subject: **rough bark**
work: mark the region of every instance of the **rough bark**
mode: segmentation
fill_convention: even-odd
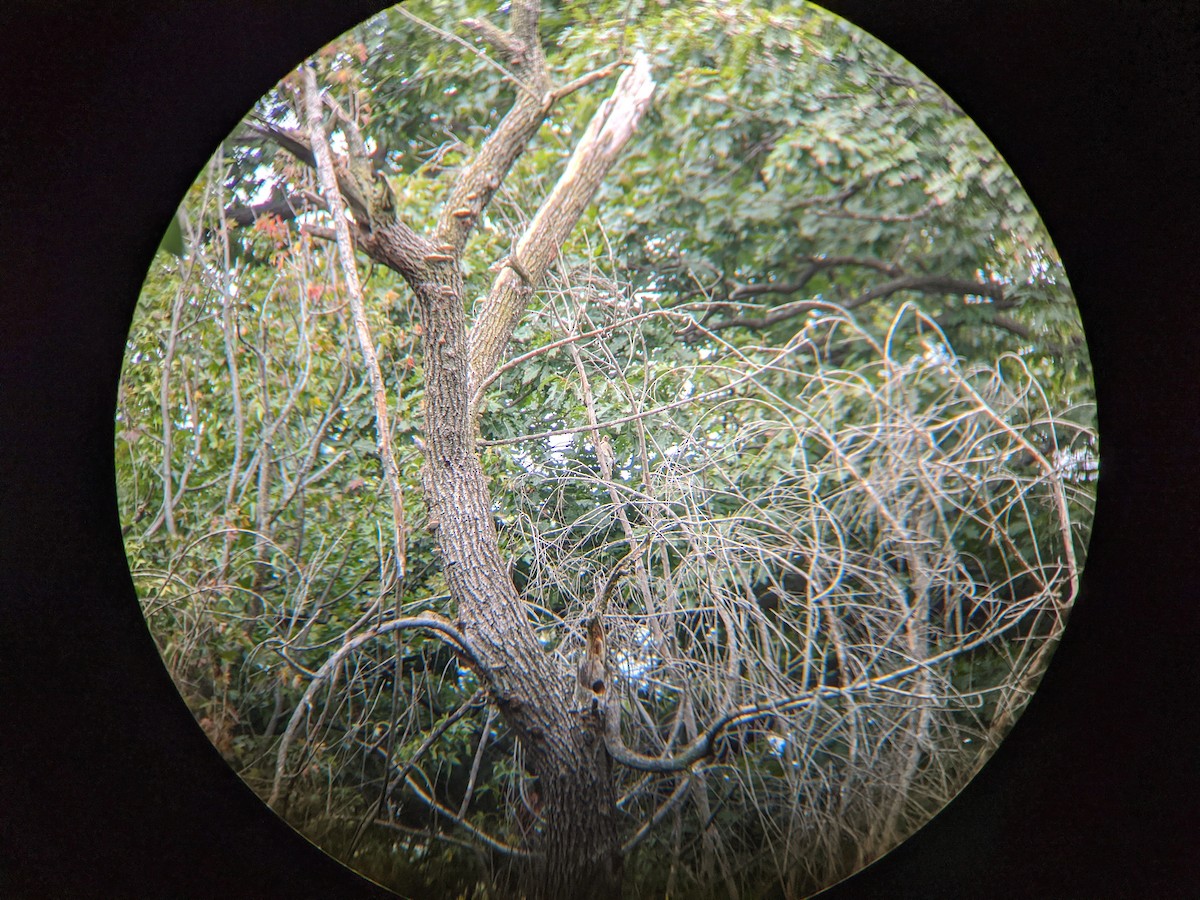
[[[474,428],[469,416],[467,336],[460,271],[455,261],[423,261],[428,243],[403,228],[378,230],[367,242],[373,256],[407,277],[417,297],[424,329],[425,421],[425,461],[421,474],[430,527],[434,530],[448,586],[456,605],[458,626],[475,648],[481,675],[502,715],[523,743],[531,772],[537,777],[543,824],[535,850],[537,859],[522,892],[531,897],[611,897],[619,894],[621,870],[614,789],[598,720],[576,718],[569,706],[573,688],[566,673],[553,665],[538,642],[529,617],[499,551],[488,486],[474,445]]]
[[[522,743],[529,770],[535,777],[541,823],[531,849],[533,858],[518,889],[530,898],[612,898],[620,895],[622,861],[611,759],[605,746],[603,711],[574,709],[572,676],[545,653],[501,554],[492,515],[490,491],[476,449],[476,425],[471,403],[472,370],[492,371],[534,289],[635,128],[653,89],[647,60],[639,58],[592,121],[564,173],[498,276],[472,330],[464,310],[461,255],[472,228],[552,105],[576,84],[553,91],[537,37],[537,3],[517,0],[508,32],[480,22],[472,26],[502,51],[522,87],[512,109],[457,178],[431,237],[424,236],[399,219],[384,197],[377,203],[370,173],[355,170],[352,160],[327,177],[324,192],[340,191],[356,198],[357,248],[403,276],[414,292],[421,320],[425,387],[422,490],[457,617],[455,625],[471,648],[472,662],[501,714]]]

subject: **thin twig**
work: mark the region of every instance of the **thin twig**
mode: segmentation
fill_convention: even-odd
[[[305,97],[311,142],[324,197],[329,206],[357,337],[373,391],[377,443],[391,500],[393,515],[393,536],[398,578],[402,583],[407,569],[406,529],[402,487],[398,468],[391,445],[391,429],[386,389],[367,319],[352,241],[330,151],[322,126],[321,95],[312,66],[304,66]]]

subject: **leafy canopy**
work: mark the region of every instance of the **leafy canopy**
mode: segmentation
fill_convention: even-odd
[[[547,5],[540,30],[552,76],[563,84],[636,50],[649,54],[659,86],[653,105],[514,333],[510,359],[490,389],[480,432],[501,543],[549,653],[572,659],[598,576],[645,541],[645,569],[620,580],[610,628],[625,704],[626,741],[652,753],[691,737],[732,705],[801,693],[811,700],[744,723],[689,783],[618,773],[639,849],[627,865],[639,889],[700,892],[715,876],[759,896],[773,883],[814,890],[888,849],[955,793],[1020,711],[1062,626],[1086,543],[1095,456],[1090,376],[1076,307],[1059,258],[1016,178],[974,124],[915,69],[846,23],[803,4],[627,2]],[[385,378],[404,490],[409,571],[398,580],[374,418],[334,248],[304,231],[328,222],[303,196],[316,188],[309,170],[248,129],[228,139],[182,204],[178,225],[147,279],[129,342],[117,421],[117,473],[130,562],[166,660],[204,728],[251,786],[269,795],[283,726],[339,646],[390,617],[451,609],[421,500],[422,330],[408,286],[385,268],[365,269],[369,322]],[[515,845],[532,825],[520,748],[479,695],[475,677],[435,638],[414,632],[363,643],[321,690],[288,766],[284,814],[326,848],[400,891],[468,890],[503,862],[435,810],[462,808],[471,825]],[[501,65],[454,22],[495,14],[491,3],[411,0],[330,43],[316,61],[327,90],[358,121],[408,223],[432,223],[456,171],[501,119],[517,90]],[[607,92],[603,81],[557,105],[487,211],[465,254],[466,302],[477,304]],[[292,77],[257,105],[257,121],[298,125]],[[656,864],[665,852],[684,863],[679,871]],[[669,801],[680,818],[654,819]]]

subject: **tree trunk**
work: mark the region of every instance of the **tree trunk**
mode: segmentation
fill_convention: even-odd
[[[547,743],[554,745],[542,762],[538,776],[544,817],[539,849],[542,855],[530,871],[523,892],[526,896],[546,899],[568,897],[584,900],[606,900],[620,896],[622,872],[614,781],[611,776],[611,761],[605,748],[598,719],[581,711],[564,733],[555,733]]]
[[[460,259],[468,233],[555,99],[536,38],[537,4],[527,1],[513,6],[514,30],[506,34],[476,22],[490,40],[521,62],[537,90],[525,92],[456,182],[431,239],[398,218],[386,183],[352,158],[338,170],[323,139],[320,95],[313,72],[305,71],[312,156],[320,170],[348,270],[354,267],[339,195],[355,199],[358,247],[402,276],[416,295],[423,332],[425,462],[420,473],[430,528],[435,538],[469,660],[501,714],[522,744],[530,773],[536,777],[536,810],[542,820],[529,849],[534,859],[520,878],[519,893],[528,898],[616,898],[621,891],[621,857],[611,759],[604,743],[604,711],[573,709],[574,679],[547,656],[500,552],[487,481],[476,451],[476,408],[471,395],[494,370],[535,288],[631,135],[654,90],[648,59],[638,56],[589,124],[560,178],[501,270],[472,330],[466,324]],[[305,153],[308,149],[292,135],[283,135]]]
[[[531,898],[610,898],[620,896],[621,865],[615,793],[599,715],[573,711],[574,680],[547,657],[499,551],[488,487],[475,447],[475,431],[469,412],[469,361],[461,276],[456,262],[441,260],[433,244],[400,224],[368,235],[369,253],[403,274],[417,294],[423,326],[425,462],[421,474],[430,527],[436,537],[448,586],[457,606],[457,625],[472,644],[481,681],[490,686],[494,702],[524,747],[529,770],[535,777],[541,828],[530,849],[536,858],[522,879],[521,894]]]

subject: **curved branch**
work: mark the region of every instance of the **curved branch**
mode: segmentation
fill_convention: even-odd
[[[384,790],[384,798],[391,794],[401,782],[408,780],[412,770],[429,749],[456,723],[462,719],[470,710],[476,706],[477,702],[483,695],[484,691],[480,690],[451,714],[447,716],[435,727],[430,730],[421,743],[412,753],[397,775],[387,781]]]
[[[810,691],[738,707],[717,718],[709,727],[678,754],[667,757],[652,757],[630,749],[625,744],[620,732],[620,701],[614,697],[610,699],[606,709],[603,735],[606,747],[615,761],[635,770],[658,773],[668,773],[686,770],[712,753],[716,741],[728,727],[778,713],[792,711],[822,700],[849,696],[873,689],[886,688],[891,682],[947,661],[991,642],[1021,625],[1021,617],[1014,617],[1006,625],[989,631],[973,640],[874,677],[862,676],[852,683],[841,687],[822,686]],[[1076,589],[1074,559],[1070,558],[1072,582],[1072,598]]]
[[[419,786],[412,777],[411,772],[416,763],[445,732],[475,706],[484,691],[477,691],[475,695],[463,704],[453,713],[445,718],[426,738],[398,774],[387,783],[384,792],[385,798],[403,781],[423,804],[466,832],[478,842],[503,855],[516,858],[530,858],[532,854],[502,842],[466,821],[463,813],[456,814],[444,806]],[[388,827],[399,827],[395,822],[384,819],[374,819],[375,823]],[[452,839],[460,845],[475,848],[472,844]],[[379,747],[372,747],[373,752],[386,756]],[[495,713],[494,708],[489,714],[489,724]]]
[[[995,307],[1002,309],[1009,308],[1014,304],[1006,299],[1003,286],[995,282],[982,282],[937,275],[905,275],[869,289],[846,304],[846,308],[851,309],[876,299],[907,290],[928,293],[986,297],[992,300]]]
[[[999,310],[1011,308],[1016,304],[1006,297],[1002,285],[994,282],[981,282],[936,275],[902,275],[868,289],[840,306],[848,311],[902,291],[913,291],[923,293],[986,297],[992,300],[991,308]],[[758,330],[765,329],[803,314],[812,309],[823,308],[823,303],[808,298],[783,304],[759,316],[734,316],[707,323],[708,330],[717,331],[733,327],[742,327]],[[742,297],[765,294],[789,294],[803,290],[817,270],[814,266],[797,281],[774,284],[739,286],[730,296]],[[696,339],[690,330],[684,333],[684,339]]]
[[[464,655],[482,672],[486,672],[470,642],[456,629],[450,621],[437,614],[430,613],[423,616],[394,620],[372,628],[345,642],[317,671],[293,713],[283,734],[277,754],[275,776],[268,802],[272,807],[277,803],[283,780],[287,753],[303,714],[312,707],[314,697],[321,685],[332,675],[347,656],[369,641],[395,631],[408,628],[426,628],[450,639],[454,649]]]
[[[722,396],[742,384],[753,381],[763,372],[769,370],[783,358],[810,344],[802,335],[796,335],[767,362],[754,367],[728,383],[701,393],[623,416],[591,424],[549,430],[502,439],[487,440],[483,439],[477,440],[477,445],[488,447],[509,445],[553,437],[594,431],[600,428],[610,428],[640,420],[675,409],[696,404]],[[685,330],[695,328],[705,333],[704,326],[692,320]],[[831,304],[812,301],[813,308],[830,309]]]
[[[504,374],[532,359],[561,347],[624,328],[643,320],[659,317],[675,317],[679,315],[669,310],[653,310],[624,318],[616,322],[587,331],[571,335],[540,346],[523,354],[512,358],[492,371],[490,375],[475,386],[471,399],[472,407],[478,407],[487,388]]]

